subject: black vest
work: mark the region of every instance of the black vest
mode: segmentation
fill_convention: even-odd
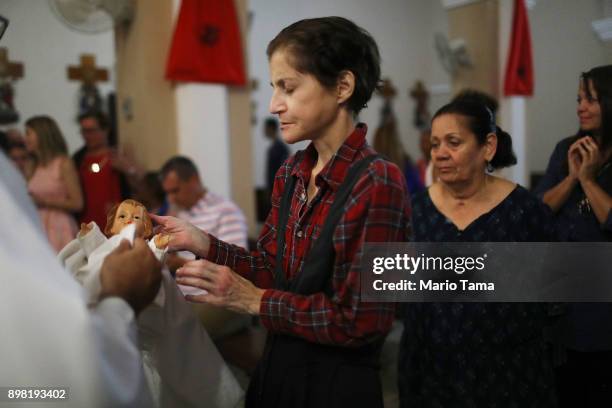
[[[351,348],[313,343],[294,336],[269,333],[263,356],[249,386],[246,399],[246,407],[285,407],[383,407],[383,402],[378,363],[382,341],[355,348]],[[333,294],[331,282],[335,257],[333,245],[333,232],[344,211],[344,207],[349,195],[360,176],[377,155],[367,157],[352,165],[337,192],[320,234],[306,256],[301,271],[292,279],[288,281],[282,268],[286,226],[295,185],[295,177],[289,175],[280,205],[277,238],[277,250],[275,270],[275,289],[306,295],[323,292],[330,298]]]

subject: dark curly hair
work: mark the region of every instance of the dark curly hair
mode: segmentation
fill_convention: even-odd
[[[457,97],[448,104],[440,108],[432,118],[432,123],[437,117],[447,114],[454,114],[462,116],[468,129],[475,135],[479,145],[484,145],[488,134],[493,133],[497,135],[497,148],[494,156],[490,163],[494,169],[509,167],[517,163],[516,157],[513,151],[511,136],[496,125],[494,113],[486,104],[479,100],[469,97]]]
[[[349,110],[357,115],[362,108],[366,107],[374,90],[379,86],[380,78],[380,56],[377,44],[370,34],[348,19],[340,17],[325,17],[300,20],[285,28],[268,44],[267,55],[269,60],[277,50],[289,50],[292,59],[291,64],[298,72],[312,74],[325,88],[331,88],[335,86],[342,71],[351,71],[355,77],[355,88],[353,93],[346,103]]]

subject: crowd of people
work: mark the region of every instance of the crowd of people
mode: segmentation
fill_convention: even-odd
[[[171,157],[158,172],[149,174],[108,145],[108,123],[101,113],[88,113],[78,118],[85,146],[70,160],[59,126],[50,117],[40,116],[27,120],[24,143],[14,142],[8,152],[27,181],[27,188],[52,247],[58,252],[78,232],[77,221],[104,224],[109,208],[133,193],[146,203],[159,232],[169,236],[167,265],[174,271],[176,284],[201,290],[186,295],[186,299],[257,317],[268,333],[264,353],[246,394],[246,407],[383,407],[379,369],[380,350],[397,317],[404,325],[398,362],[398,387],[401,407],[602,407],[612,403],[612,307],[608,304],[567,304],[555,318],[556,329],[550,337],[551,306],[544,303],[418,303],[400,304],[361,301],[360,274],[364,243],[407,242],[500,242],[611,241],[612,229],[612,65],[592,68],[578,76],[578,132],[556,144],[544,177],[534,192],[494,174],[496,170],[516,164],[511,135],[498,127],[495,104],[471,92],[458,95],[432,115],[431,128],[423,131],[421,143],[427,160],[416,167],[400,146],[395,118],[388,116],[377,131],[373,148],[366,140],[368,126],[356,119],[380,83],[380,57],[376,41],[367,31],[342,17],[304,19],[284,28],[267,46],[271,88],[270,112],[277,117],[283,143],[310,142],[307,148],[292,155],[276,140],[269,154],[277,169],[269,167],[266,179],[271,191],[271,208],[254,249],[247,249],[245,218],[236,204],[207,190],[194,163],[186,156]],[[108,256],[100,272],[104,299],[123,297],[137,314],[150,303],[160,283],[159,264],[138,239],[132,247],[124,243]],[[133,376],[123,378],[133,404],[147,400],[137,367]],[[433,168],[431,184],[423,180],[426,166]],[[109,401],[117,394],[101,379]],[[272,140],[278,128],[267,122]],[[148,277],[142,283],[133,277],[138,272]],[[93,328],[89,335],[105,337]],[[19,268],[41,268],[33,263]]]

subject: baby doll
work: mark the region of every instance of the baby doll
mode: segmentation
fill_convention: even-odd
[[[152,223],[145,207],[135,200],[127,199],[111,208],[107,216],[107,222],[103,234],[95,222],[87,224],[81,224],[81,229],[76,238],[64,247],[58,256],[59,260],[68,268],[73,275],[87,290],[89,304],[97,303],[100,292],[99,272],[104,259],[124,238],[131,242],[136,236],[148,240],[153,234]],[[149,240],[149,246],[157,258],[162,263],[167,250],[169,235],[158,234]]]

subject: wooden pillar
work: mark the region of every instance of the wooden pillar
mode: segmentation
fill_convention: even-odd
[[[176,104],[172,84],[164,79],[165,63],[173,32],[172,1],[155,1],[137,0],[135,18],[128,29],[117,28],[115,32],[116,45],[117,101],[118,127],[121,145],[127,145],[133,149],[135,158],[148,169],[158,169],[166,159],[177,153],[177,135]]]
[[[452,86],[454,94],[467,87],[488,93],[499,98],[499,79],[498,38],[499,34],[498,25],[498,0],[480,0],[482,1],[462,2],[467,4],[454,7],[448,9],[449,39],[460,38],[465,40],[468,52],[473,62],[473,68],[461,69],[453,79]]]
[[[230,152],[230,165],[232,198],[243,211],[248,223],[250,236],[255,237],[257,232],[255,202],[254,177],[252,173],[252,167],[253,153],[251,131],[251,100],[250,89],[248,85],[243,87],[229,87],[228,92]],[[245,68],[249,73],[248,40],[248,0],[234,0],[241,31]]]

